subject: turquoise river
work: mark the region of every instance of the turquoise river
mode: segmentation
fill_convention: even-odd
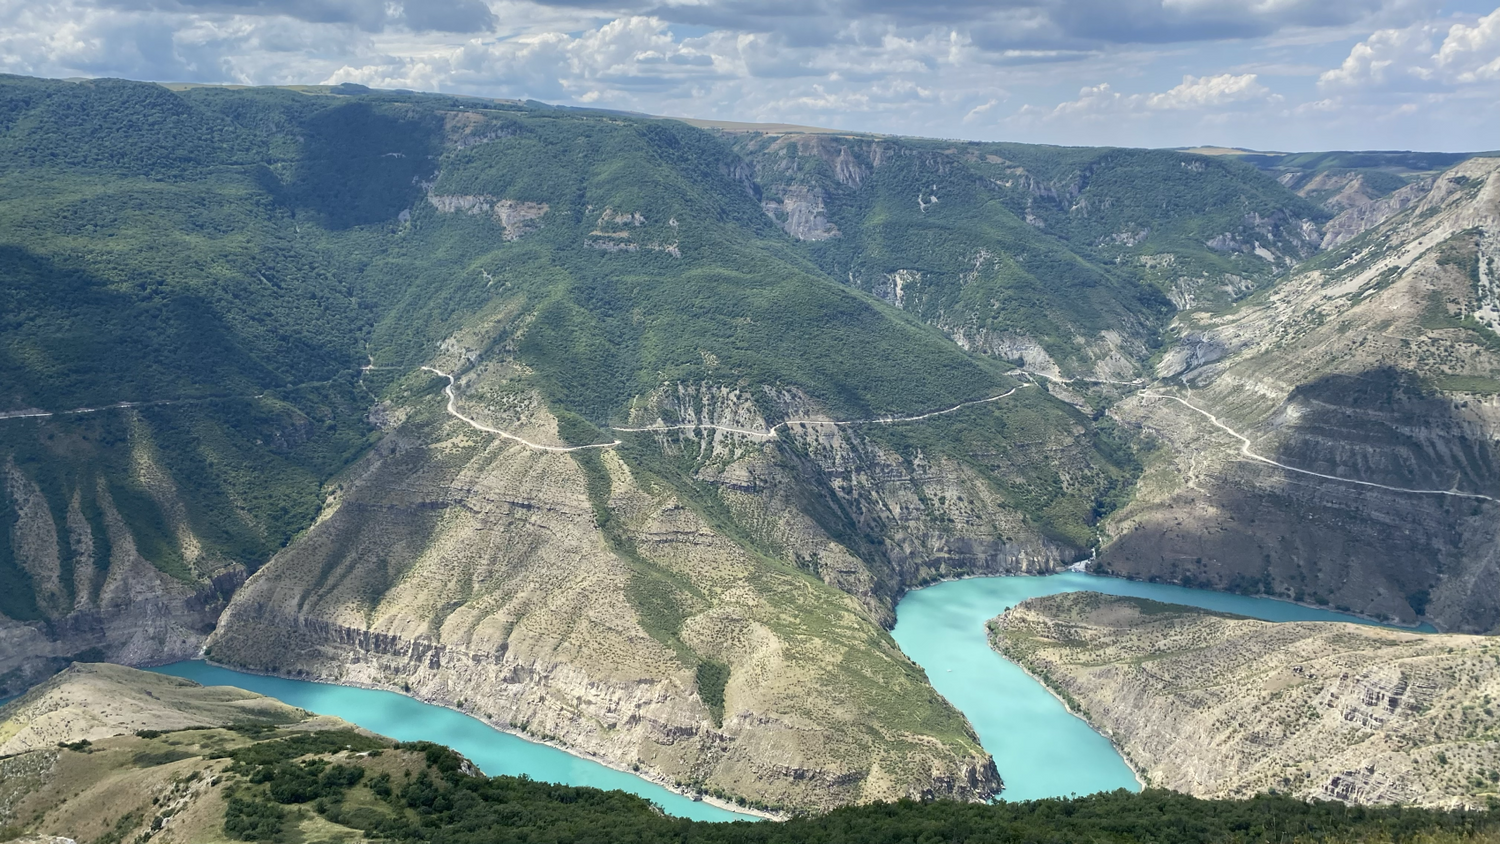
[[[1003,797],[1011,801],[1137,787],[1136,780],[1114,747],[1016,666],[999,657],[987,644],[985,623],[1014,604],[1031,597],[1082,590],[1148,598],[1275,621],[1362,621],[1352,616],[1274,600],[1070,573],[1038,577],[983,577],[941,583],[911,592],[899,603],[893,637],[910,657],[925,669],[934,687],[969,718],[986,750],[992,754],[1006,786]],[[209,685],[231,685],[274,697],[315,713],[333,715],[398,740],[428,740],[454,747],[490,775],[526,775],[538,780],[627,791],[650,799],[672,815],[711,821],[743,820],[749,817],[686,798],[640,777],[495,729],[468,715],[391,692],[240,673],[193,660],[153,669]]]

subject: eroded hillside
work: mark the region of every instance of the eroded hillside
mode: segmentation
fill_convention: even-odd
[[[1306,799],[1441,806],[1485,806],[1496,797],[1500,774],[1493,751],[1500,726],[1492,705],[1500,692],[1500,645],[1489,637],[1420,634],[1345,623],[1272,623],[1144,600],[1080,592],[1027,600],[990,624],[992,645],[1064,696],[1071,706],[1114,741],[1148,783],[1206,797],[1242,796],[1272,790]]]
[[[940,699],[884,632],[900,592],[914,584],[959,573],[1049,570],[1083,555],[1098,511],[1134,470],[1128,450],[1095,435],[1089,417],[806,265],[787,239],[745,237],[772,226],[747,190],[718,165],[727,153],[698,134],[658,125],[559,124],[549,116],[473,115],[455,122],[439,175],[400,223],[405,246],[369,271],[425,291],[402,299],[374,335],[393,358],[416,325],[454,323],[452,302],[472,302],[470,316],[386,392],[383,444],[345,475],[322,520],[242,589],[210,643],[213,659],[265,670],[391,687],[464,707],[498,725],[588,750],[662,780],[784,807],[826,806],[908,795],[987,796],[1001,784],[962,717]],[[496,209],[533,208],[529,231],[510,238]],[[582,168],[546,164],[568,147]],[[633,162],[639,181],[618,182],[619,162]]]
[[[1222,589],[1259,591],[1407,622],[1426,617],[1447,629],[1481,632],[1500,626],[1498,498],[1500,494],[1500,335],[1495,334],[1495,233],[1500,217],[1500,159],[1477,157],[1443,174],[1416,203],[1338,250],[1319,257],[1276,286],[1229,311],[1183,314],[1176,324],[1183,341],[1163,358],[1157,373],[1171,384],[1140,391],[1110,413],[1158,441],[1133,502],[1111,519],[1100,561],[1106,571]]]
[[[735,144],[752,168],[764,209],[828,272],[936,326],[967,349],[1013,361],[1046,375],[1133,380],[1157,347],[1163,320],[1176,308],[1237,300],[1313,252],[1321,236],[1318,224],[1327,215],[1241,162],[1164,151],[1058,148],[791,133],[782,135],[744,134]]]

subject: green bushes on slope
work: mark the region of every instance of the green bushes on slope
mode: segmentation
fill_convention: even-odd
[[[252,840],[276,840],[279,805],[313,802],[319,815],[382,840],[475,844],[501,842],[592,844],[760,844],[905,844],[909,842],[1033,842],[1043,844],[1195,844],[1202,842],[1422,842],[1494,841],[1498,823],[1489,812],[1446,812],[1393,807],[1360,807],[1266,795],[1247,800],[1209,801],[1161,790],[1102,793],[1085,797],[987,805],[912,801],[851,807],[777,823],[704,823],[663,816],[645,800],[621,792],[562,786],[509,777],[487,777],[472,772],[458,755],[440,745],[420,742],[398,745],[397,751],[421,755],[417,775],[362,777],[347,766],[315,760],[261,767],[237,793],[226,816],[225,831]]]

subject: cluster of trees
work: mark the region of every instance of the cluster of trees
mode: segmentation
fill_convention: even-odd
[[[1263,795],[1247,800],[1208,801],[1164,790],[1102,793],[1085,797],[987,805],[912,801],[851,807],[777,823],[706,823],[666,817],[645,800],[622,792],[560,786],[511,777],[487,777],[474,773],[456,752],[424,741],[396,746],[412,763],[403,775],[365,777],[357,767],[314,760],[298,763],[281,757],[300,748],[274,742],[279,751],[250,750],[262,760],[229,803],[224,830],[233,837],[249,841],[276,841],[288,836],[285,805],[307,803],[329,821],[362,830],[380,840],[442,844],[554,844],[892,844],[952,842],[1027,842],[1031,844],[1194,844],[1201,842],[1451,842],[1491,839],[1500,826],[1490,813],[1436,811],[1393,807],[1361,807],[1329,802],[1306,803],[1283,796]]]

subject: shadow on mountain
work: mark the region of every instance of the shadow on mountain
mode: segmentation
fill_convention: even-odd
[[[16,246],[0,246],[0,295],[5,303],[0,319],[0,409],[39,406],[50,409],[232,392],[254,392],[256,387],[280,381],[274,372],[246,353],[232,329],[204,296],[144,279],[125,288]]]
[[[1500,496],[1500,456],[1476,419],[1464,419],[1462,398],[1456,400],[1422,383],[1414,375],[1387,366],[1355,375],[1329,375],[1297,388],[1271,424],[1289,430],[1274,458],[1283,463],[1326,474],[1411,489],[1450,490]]]
[[[1487,631],[1500,624],[1500,596],[1495,589],[1462,589],[1462,582],[1492,582],[1496,565],[1496,505],[1455,496],[1401,492],[1309,476],[1239,459],[1226,464],[1223,474],[1184,490],[1141,515],[1132,529],[1099,554],[1104,569],[1123,576],[1296,600],[1408,623],[1427,616],[1448,630]],[[1481,426],[1465,418],[1463,404],[1429,388],[1409,373],[1382,367],[1356,375],[1327,375],[1296,390],[1253,439],[1281,443],[1269,457],[1287,465],[1358,481],[1410,489],[1461,490],[1494,495],[1500,484],[1495,447],[1480,436]]]
[[[403,113],[393,107],[380,108],[364,102],[353,102],[319,112],[302,124],[303,142],[294,182],[286,187],[284,195],[300,210],[313,211],[328,228],[337,230],[394,220],[423,196],[421,182],[434,177],[441,136],[441,123],[431,114]]]

